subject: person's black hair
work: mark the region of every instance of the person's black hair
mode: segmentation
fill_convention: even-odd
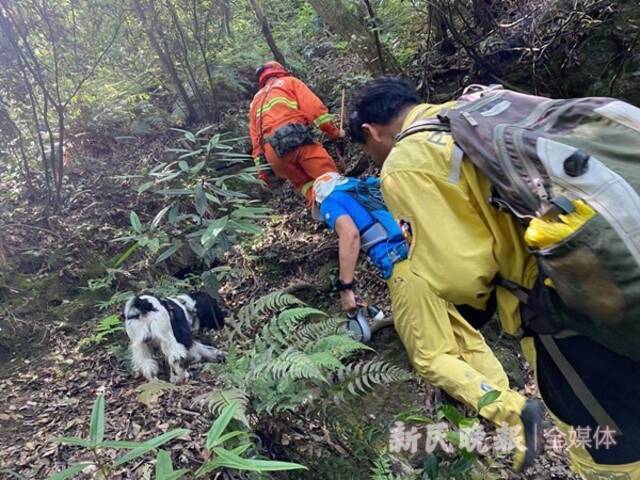
[[[394,76],[382,76],[367,83],[355,93],[349,105],[349,129],[352,140],[362,144],[366,143],[366,134],[362,127],[365,123],[385,125],[391,122],[406,106],[419,104],[419,98],[413,86],[408,80]]]

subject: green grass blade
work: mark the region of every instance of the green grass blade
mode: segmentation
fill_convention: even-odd
[[[104,395],[99,395],[94,404],[92,411],[90,423],[90,439],[91,446],[95,447],[98,443],[102,442],[104,438],[105,420],[105,402]]]
[[[47,480],[64,480],[72,478],[83,470],[91,464],[87,463],[77,464],[70,467],[47,478]]]
[[[218,418],[214,422],[208,433],[207,440],[207,448],[210,450],[220,443],[220,439],[224,431],[232,420],[239,405],[238,401],[234,401],[224,408]]]
[[[142,443],[138,448],[133,449],[123,456],[115,460],[112,467],[117,467],[132,460],[144,455],[149,452],[157,448],[173,439],[185,434],[190,431],[186,429],[177,429],[165,433],[159,436]]]

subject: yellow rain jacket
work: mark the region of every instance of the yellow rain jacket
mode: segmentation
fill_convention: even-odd
[[[528,288],[532,287],[538,273],[533,257],[528,252],[524,243],[522,230],[508,214],[499,212],[489,205],[490,184],[484,176],[479,176],[473,164],[456,157],[451,134],[441,132],[424,132],[409,136],[396,145],[385,162],[381,172],[382,190],[386,204],[395,216],[411,225],[412,235],[409,257],[413,272],[424,279],[438,296],[456,305],[467,305],[483,310],[493,288],[492,282],[498,273],[504,278]],[[499,287],[497,292],[500,317],[504,331],[514,335],[520,327],[518,300],[509,292]],[[439,105],[421,105],[414,108],[405,119],[403,130],[420,118],[434,117],[441,109],[453,107],[455,102]]]
[[[497,274],[527,288],[534,286],[537,275],[535,260],[528,252],[523,238],[525,233],[509,214],[500,212],[489,205],[490,183],[484,176],[479,175],[475,167],[460,154],[456,153],[451,135],[445,132],[423,132],[408,136],[395,146],[386,160],[381,173],[381,185],[386,204],[395,217],[410,225],[411,237],[409,258],[401,264],[418,277],[439,297],[455,305],[468,305],[483,310],[493,288],[492,283]],[[596,463],[585,448],[575,446],[569,449],[573,469],[587,480],[618,478],[630,480],[640,480],[640,462],[618,465],[604,465]],[[521,323],[518,301],[509,291],[497,287],[498,310],[502,327],[507,333],[514,334],[520,329]],[[454,107],[455,101],[440,105],[420,105],[411,110],[404,123],[403,130],[419,119],[433,117],[442,109]],[[523,351],[530,364],[536,366],[536,353],[532,337],[525,337],[522,342]],[[418,356],[424,348],[420,339],[405,335],[408,339],[403,339]],[[426,314],[444,317],[433,321],[440,325],[449,320],[445,311],[439,312],[432,308]],[[557,424],[567,436],[570,427],[556,419]],[[420,311],[413,315],[424,316],[426,312]],[[399,331],[402,337],[402,324]]]

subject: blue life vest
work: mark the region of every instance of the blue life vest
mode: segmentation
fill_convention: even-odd
[[[361,248],[368,256],[382,278],[387,279],[391,277],[394,264],[408,257],[408,245],[400,227],[386,207],[382,198],[379,179],[375,177],[367,177],[363,179],[350,178],[344,183],[336,185],[331,194],[323,201],[323,205],[327,202],[331,203],[331,196],[335,195],[334,199],[340,198],[345,193],[356,203],[366,211],[366,219],[359,215],[355,215],[349,211],[348,205],[341,205],[345,212],[350,215],[359,230],[361,241]],[[329,222],[327,218],[323,219],[333,228],[333,222]]]

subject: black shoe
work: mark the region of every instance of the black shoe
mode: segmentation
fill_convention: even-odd
[[[545,408],[542,401],[535,399],[528,399],[520,415],[523,425],[525,440],[526,451],[520,465],[514,465],[514,469],[518,473],[522,472],[532,466],[536,458],[543,452],[544,448],[543,423],[545,415]]]

